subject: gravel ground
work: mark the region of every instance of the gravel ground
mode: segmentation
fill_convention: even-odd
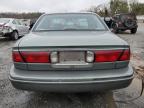
[[[144,108],[144,94],[139,98],[137,100],[131,101],[127,101],[139,96],[139,95],[141,91],[141,80],[139,77],[135,78],[130,86],[124,89],[117,90],[113,91],[109,91],[98,93],[80,93],[76,94],[72,93],[55,93],[35,92],[29,92],[25,91],[17,90],[13,88],[8,79],[8,75],[10,68],[11,64],[11,48],[14,44],[16,42],[5,38],[0,38],[0,108]],[[144,29],[144,24],[139,24],[139,28],[137,34],[133,35],[132,35],[127,32],[118,34],[118,36],[119,36],[128,42],[131,46],[132,54],[132,58],[131,62],[134,67],[135,67],[137,71],[143,73],[144,68],[144,36],[144,32],[143,27]]]

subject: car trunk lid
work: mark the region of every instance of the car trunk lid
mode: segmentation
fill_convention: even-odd
[[[22,63],[15,63],[15,66],[20,69],[37,70],[52,70],[50,71],[57,70],[89,70],[106,69],[110,69],[119,68],[127,66],[129,61],[124,61],[104,62],[99,63],[95,62],[89,63],[85,62],[85,56],[87,52],[87,51],[94,52],[101,50],[103,51],[110,50],[120,50],[129,49],[129,47],[126,42],[121,39],[110,32],[100,31],[95,32],[95,31],[86,32],[88,31],[71,32],[69,31],[70,32],[56,31],[58,32],[48,32],[36,33],[32,33],[22,39],[19,44],[19,51],[22,56],[23,56],[23,52],[48,52],[49,55],[52,52],[57,52],[59,55],[59,63],[26,63],[25,61]],[[30,54],[33,55],[35,54]]]

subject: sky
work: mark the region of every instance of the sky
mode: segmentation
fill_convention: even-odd
[[[108,0],[0,0],[0,12],[44,12],[48,13],[55,12],[76,12],[78,11],[87,9],[91,7],[92,6],[97,6],[101,4],[107,3],[110,1]],[[144,0],[140,0],[138,1],[144,2]]]
[[[108,0],[0,0],[0,12],[48,12],[46,13],[53,12],[67,12],[71,11],[73,12],[87,9],[92,6],[95,6],[108,2]]]

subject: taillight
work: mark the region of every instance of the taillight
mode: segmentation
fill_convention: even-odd
[[[125,61],[130,59],[130,50],[128,49],[124,50],[104,50],[96,51],[95,54],[95,62],[110,62],[121,61]]]
[[[12,52],[12,57],[14,62],[23,62],[23,60],[19,52],[15,51]]]
[[[25,62],[30,63],[49,63],[50,61],[50,56],[48,52],[21,52],[21,54],[23,57],[25,61]]]
[[[126,51],[125,49],[122,55],[119,60],[119,61],[123,61],[130,60],[130,49],[127,49]]]
[[[50,56],[48,52],[19,52],[21,53],[17,52],[13,52],[13,61],[15,62],[19,62],[34,63],[50,63]]]
[[[0,29],[1,28],[4,30],[10,30],[12,28],[9,26],[5,26],[5,23],[4,25],[0,25]]]

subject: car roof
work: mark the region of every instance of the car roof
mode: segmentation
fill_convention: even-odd
[[[96,13],[92,12],[64,12],[66,13],[62,12],[58,12],[60,13],[46,13],[42,15],[46,15],[59,14],[91,14],[98,15]]]

